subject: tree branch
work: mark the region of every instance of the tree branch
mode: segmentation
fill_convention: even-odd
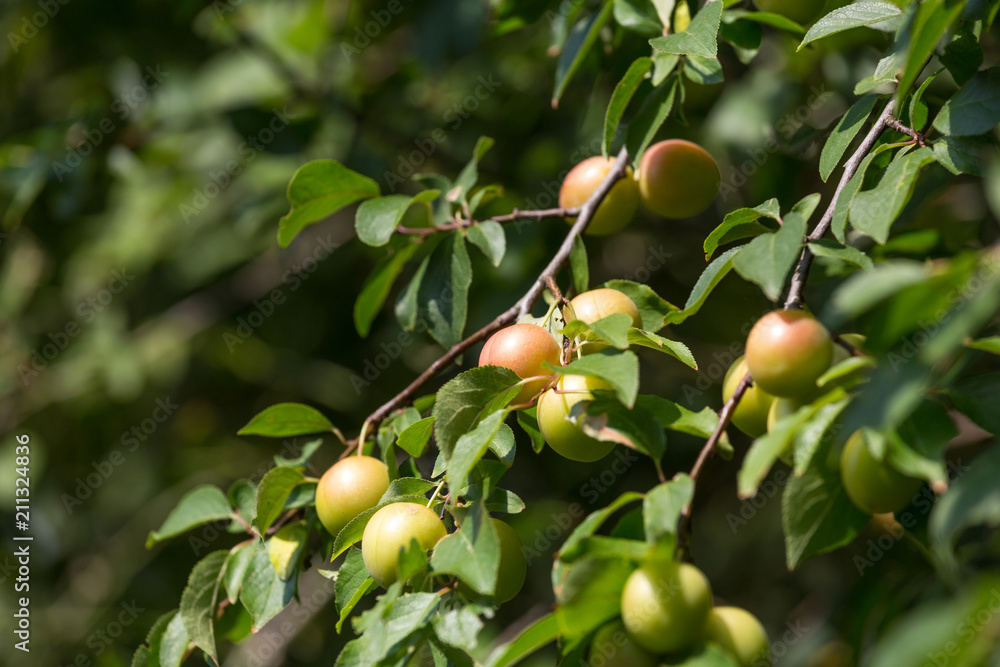
[[[857,150],[845,164],[844,172],[825,213],[816,227],[806,240],[815,241],[825,236],[831,226],[835,209],[842,193],[851,179],[856,175],[861,163],[874,146],[880,136],[889,125],[893,112],[893,103],[891,100],[877,119]],[[785,309],[801,307],[802,294],[813,259],[812,251],[805,245],[792,279],[788,296],[784,305]]]
[[[515,209],[510,213],[491,217],[480,221],[464,219],[456,219],[452,222],[444,225],[423,228],[397,227],[396,232],[409,235],[428,236],[440,232],[467,228],[479,222],[492,221],[500,223],[512,222],[522,220],[539,220],[560,217],[569,218],[579,216],[583,207],[570,207],[568,208],[560,208],[536,210],[525,210]]]
[[[601,184],[584,204],[578,209],[579,215],[557,252],[526,293],[511,307],[492,321],[451,348],[400,392],[380,407],[365,420],[368,433],[394,411],[410,402],[417,391],[428,381],[448,366],[472,346],[529,313],[543,292],[549,279],[553,279],[569,259],[575,237],[582,234],[590,223],[597,209],[617,181],[625,177],[628,160],[627,148],[623,147],[619,153],[615,163]],[[534,217],[553,217],[552,212],[556,212],[557,218],[576,209],[553,209],[549,211],[516,211],[506,216],[497,216],[501,221]],[[341,457],[346,457],[361,443],[356,439],[351,441]]]

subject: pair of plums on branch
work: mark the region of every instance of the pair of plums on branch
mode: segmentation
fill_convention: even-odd
[[[653,213],[669,218],[686,218],[696,215],[709,207],[717,195],[721,181],[720,171],[713,157],[700,146],[689,141],[674,139],[660,142],[649,147],[642,157],[638,171],[627,170],[625,177],[616,182],[598,208],[586,231],[587,234],[601,236],[616,233],[630,224],[635,215],[640,201]],[[615,159],[596,156],[587,159],[575,166],[564,179],[559,196],[559,205],[564,208],[575,208],[583,205],[599,187],[615,164]]]
[[[374,513],[367,524],[362,537],[362,554],[366,568],[378,584],[387,588],[399,578],[399,556],[415,540],[422,550],[429,551],[448,533],[445,524],[436,512],[423,505],[411,502],[399,502],[386,505]],[[382,461],[368,456],[351,456],[332,465],[319,480],[316,492],[316,509],[321,522],[329,533],[335,536],[351,521],[364,512],[377,506],[389,486],[388,468]],[[503,521],[492,519],[500,546],[499,575],[494,597],[500,604],[510,600],[520,591],[526,576],[527,565],[522,550],[522,545],[514,530]]]
[[[545,329],[535,324],[519,323],[503,329],[492,336],[483,347],[479,362],[479,366],[494,365],[509,369],[525,381],[512,403],[516,405],[528,405],[548,386],[537,401],[537,420],[543,437],[552,449],[566,458],[582,462],[596,461],[610,453],[615,444],[589,437],[569,416],[575,404],[593,399],[593,390],[612,390],[612,384],[596,377],[577,375],[562,375],[553,383],[553,370],[544,364],[556,367],[561,366],[562,348],[556,338]],[[581,294],[570,301],[566,316],[589,324],[616,314],[624,314],[631,318],[633,327],[641,327],[641,316],[634,302],[622,292],[611,289],[596,289]],[[585,355],[607,347],[603,343],[580,341],[580,352]]]
[[[771,312],[755,324],[747,340],[745,356],[736,360],[727,373],[723,386],[723,400],[729,401],[747,372],[754,381],[732,414],[732,423],[749,436],[757,438],[774,429],[777,423],[817,397],[820,392],[817,381],[830,367],[846,360],[850,355],[842,346],[835,344],[824,326],[810,315],[797,309]],[[859,509],[872,514],[895,512],[905,507],[921,487],[921,481],[901,474],[887,463],[875,458],[866,444],[862,432],[857,432],[850,437],[841,453],[840,471],[843,484],[851,500]],[[859,350],[864,346],[865,338],[856,334],[846,334],[841,338]]]
[[[719,645],[732,656],[741,667],[769,665],[769,642],[763,626],[751,613],[736,607],[713,607],[712,591],[706,576],[693,565],[671,561],[647,563],[635,570],[626,581],[621,598],[621,619],[602,627],[595,636],[590,646],[590,664],[603,664],[607,667],[655,667],[660,663],[659,656],[694,650],[710,641]]]

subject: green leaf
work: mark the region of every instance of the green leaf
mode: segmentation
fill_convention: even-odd
[[[269,437],[280,438],[318,433],[327,433],[335,431],[333,426],[323,414],[310,406],[294,403],[281,403],[269,407],[258,414],[247,424],[236,433],[240,435],[257,435]]]
[[[846,241],[847,222],[854,199],[861,188],[868,168],[880,151],[885,147],[883,146],[866,156],[861,162],[856,173],[848,182],[842,191],[835,206],[831,229],[836,239],[842,243]]]
[[[780,218],[779,202],[775,197],[754,208],[741,208],[727,214],[722,223],[711,232],[704,242],[705,258],[708,262],[719,246],[735,241],[754,237],[778,230],[777,222]],[[764,224],[757,221],[763,218],[774,220],[775,224]]]
[[[351,170],[335,160],[320,160],[307,163],[297,170],[288,186],[288,199],[292,208],[279,222],[278,241],[282,247],[287,247],[299,232],[308,225],[321,221],[350,204],[379,195],[379,187],[375,181]]]
[[[231,605],[237,601],[246,573],[255,550],[251,543],[238,545],[232,548],[228,555],[224,573],[223,582],[228,599]]]
[[[730,17],[734,20],[741,20],[752,21],[760,24],[767,25],[800,35],[805,33],[806,31],[801,25],[780,14],[768,12],[760,12],[737,9],[729,9],[723,16],[724,21]]]
[[[485,454],[489,447],[490,443],[499,431],[507,414],[507,410],[500,410],[490,414],[484,418],[471,430],[459,437],[448,457],[448,469],[447,476],[449,488],[456,494],[468,484],[468,478],[473,468]]]
[[[133,656],[131,667],[160,667],[160,650],[162,643],[162,639],[170,622],[177,614],[176,610],[162,615],[156,620],[146,636],[145,645],[139,647]]]
[[[717,57],[717,40],[723,6],[723,2],[709,2],[695,16],[686,30],[682,32],[654,38],[650,40],[649,44],[659,51],[680,55],[693,55],[713,58]]]
[[[549,613],[539,618],[526,628],[512,641],[496,648],[490,656],[486,663],[486,667],[505,667],[516,664],[525,658],[555,641],[559,634],[559,625],[554,614]]]
[[[416,299],[420,314],[426,318],[429,334],[447,350],[461,341],[466,321],[469,289],[472,279],[471,261],[462,234],[454,233],[451,238],[438,246],[429,257],[428,267],[420,282]]]
[[[378,605],[370,611],[365,613],[366,622],[363,627],[355,627],[359,632],[363,632],[363,642],[365,646],[364,658],[360,665],[377,665],[398,646],[414,633],[427,626],[431,621],[441,600],[437,594],[420,592],[405,594]]]
[[[413,457],[421,457],[426,451],[428,442],[433,432],[434,417],[427,417],[416,422],[405,428],[399,435],[396,444]]]
[[[934,54],[936,46],[955,20],[961,15],[965,2],[954,0],[924,0],[919,6],[913,19],[909,25],[909,46],[896,91],[896,109],[903,109],[905,100],[911,88],[925,67],[928,61]]]
[[[596,391],[594,400],[586,403],[580,403],[580,408],[574,407],[569,416],[588,435],[598,440],[618,443],[646,454],[658,462],[663,457],[666,441],[662,426],[653,413],[639,407],[627,408],[623,405],[609,392]]]
[[[642,322],[642,329],[653,332],[659,331],[679,310],[676,306],[665,300],[647,285],[633,281],[616,279],[607,281],[602,287],[616,290],[622,292],[632,300],[639,311]],[[652,251],[653,256],[666,260],[673,255],[665,250],[662,244],[657,251]]]
[[[276,467],[269,470],[261,480],[257,488],[256,523],[260,534],[264,535],[268,529],[283,511],[289,495],[295,487],[305,481],[304,475],[297,468],[281,467]]]
[[[1000,336],[989,337],[966,342],[966,346],[970,348],[984,351],[996,355],[1000,355]]]
[[[200,525],[233,517],[233,512],[225,495],[220,489],[211,485],[201,485],[191,490],[183,496],[158,530],[150,532],[145,545],[147,549],[164,540],[174,537]]]
[[[367,337],[373,321],[382,308],[394,282],[409,260],[420,246],[412,242],[380,260],[364,283],[354,305],[353,316],[356,329],[361,337]]]
[[[629,331],[632,321],[630,317],[622,313],[613,313],[613,314],[589,324],[575,319],[559,332],[569,337],[574,337],[586,334],[586,341],[603,341],[618,349],[623,350],[628,348]]]
[[[702,438],[708,438],[713,432],[718,421],[718,416],[711,408],[705,408],[696,413],[680,405],[659,396],[651,395],[639,395],[636,405],[652,412],[664,428]]]
[[[782,455],[791,450],[794,437],[798,431],[815,413],[818,408],[811,406],[804,406],[792,414],[782,419],[764,435],[754,440],[744,459],[737,476],[739,497],[744,499],[753,498],[772,467]]]
[[[683,473],[679,473],[670,481],[655,487],[647,493],[643,503],[644,528],[647,541],[654,543],[664,536],[675,536],[682,510],[688,504],[692,501],[694,494],[694,482],[689,476]]]
[[[698,364],[687,346],[680,342],[671,340],[650,332],[633,328],[628,331],[628,344],[649,348],[668,354],[672,356],[691,368],[697,370]]]
[[[654,88],[659,88],[671,73],[673,73],[680,61],[680,56],[656,51],[652,56],[653,64],[653,73],[650,82]]]
[[[433,621],[433,625],[436,636],[445,644],[470,652],[475,651],[479,646],[478,635],[484,625],[477,614],[467,607],[461,607],[436,616]]]
[[[575,548],[579,542],[592,535],[613,515],[624,506],[634,503],[643,499],[643,494],[632,492],[625,492],[607,506],[591,513],[577,526],[563,544],[560,551],[568,552]]]
[[[447,461],[459,438],[470,430],[477,421],[490,413],[503,408],[517,394],[520,378],[508,369],[492,366],[485,366],[471,369],[458,375],[447,383],[440,390],[432,413],[435,419],[434,431],[438,447]]]
[[[963,86],[978,72],[984,61],[984,52],[975,34],[967,29],[959,29],[953,39],[949,42],[940,58],[941,63],[946,67],[958,86]],[[919,128],[914,127],[918,132]]]
[[[842,284],[833,295],[823,320],[834,326],[838,326],[863,314],[905,288],[925,282],[929,276],[929,268],[921,263],[905,260],[895,260],[880,263],[872,271],[855,274]]]
[[[356,214],[355,225],[358,238],[367,245],[374,247],[381,247],[388,243],[402,219],[406,211],[416,198],[398,194],[379,197],[364,202],[359,206]],[[421,194],[420,199],[424,201],[432,200],[441,193],[431,190]]]
[[[852,541],[868,523],[870,517],[854,506],[841,485],[839,470],[828,467],[826,461],[831,443],[827,444],[816,453],[810,466],[801,476],[792,476],[785,489],[782,503],[786,550],[786,559],[789,569],[793,569],[810,557],[831,551]]]
[[[685,56],[684,75],[693,82],[699,85],[712,85],[720,83],[724,80],[724,72],[720,61],[716,58],[708,58],[696,55]]]
[[[878,185],[873,189],[856,194],[850,208],[850,220],[854,228],[881,244],[887,241],[891,225],[896,220],[911,197],[919,175],[923,167],[934,160],[934,156],[929,148],[921,148],[910,153],[897,157],[889,166]]]
[[[396,484],[403,480],[394,480],[378,504],[374,507],[363,512],[349,522],[338,534],[335,539],[331,555],[331,562],[362,539],[364,531],[371,518],[378,510],[387,505],[398,502],[410,502],[426,504],[427,500],[425,496],[426,488],[401,494],[400,490],[404,488]],[[428,486],[433,486],[433,484],[424,480],[415,480]]]
[[[545,442],[538,425],[536,408],[533,407],[527,410],[520,410],[516,412],[518,424],[525,432],[529,437],[532,443],[532,447],[535,452],[539,452],[544,448]]]
[[[826,439],[833,424],[850,402],[848,397],[843,399],[824,404],[809,417],[794,434],[792,449],[794,453],[795,474],[800,476],[806,472],[813,461],[814,456]]]
[[[681,322],[697,313],[713,290],[729,272],[733,267],[734,259],[744,247],[739,247],[728,250],[711,262],[702,273],[691,292],[683,310],[676,321]]]
[[[959,410],[982,428],[996,435],[1000,435],[1000,413],[997,409],[997,398],[1000,394],[1000,372],[993,372],[974,375],[960,379],[947,389],[947,395]],[[985,339],[987,346],[993,346],[995,354],[1000,354],[1000,338]]]
[[[609,154],[623,114],[638,88],[652,68],[653,60],[647,57],[641,57],[634,61],[614,89],[605,117],[603,141],[603,152],[605,156]]]
[[[945,136],[934,142],[933,150],[934,158],[954,175],[967,174],[978,176],[983,176],[982,157],[985,151],[992,147],[992,142],[984,137],[963,137]]]
[[[963,87],[945,103],[932,125],[944,134],[954,136],[968,136],[982,134],[990,131],[1000,123],[1000,66],[979,72]]]
[[[259,631],[293,599],[297,577],[291,577],[288,581],[284,581],[278,576],[273,567],[263,544],[257,542],[245,577],[241,594],[241,601],[251,616],[253,631]]]
[[[609,2],[604,4],[603,8],[588,18],[582,20],[575,25],[568,36],[561,52],[556,71],[555,85],[552,102],[553,109],[557,106],[569,82],[579,69],[588,53],[597,40],[601,30],[611,17],[613,9],[613,3]]]
[[[1000,472],[1000,449],[995,447],[986,451],[975,459],[970,466],[963,470],[944,495],[939,498],[931,511],[928,528],[932,546],[946,560],[950,560],[955,543],[963,530],[972,526],[987,525],[994,528],[1000,525],[1000,487],[995,483]]]
[[[873,25],[902,15],[902,10],[895,5],[888,2],[878,1],[862,1],[834,10],[819,20],[809,29],[798,48],[799,51],[807,44],[833,34],[858,27]]]
[[[631,156],[638,161],[674,108],[679,86],[679,79],[676,73],[667,77],[665,81],[654,89],[629,123],[626,134],[626,145]]]
[[[190,637],[183,619],[179,613],[175,613],[168,624],[160,640],[159,653],[159,667],[180,667],[187,652],[190,642]]]
[[[214,634],[214,625],[215,611],[218,604],[218,592],[228,554],[228,551],[216,551],[211,553],[195,565],[191,572],[181,598],[179,612],[191,641],[217,661],[217,655]]]
[[[431,558],[431,566],[435,573],[455,575],[475,591],[484,595],[493,595],[496,588],[499,569],[500,551],[498,536],[488,513],[481,503],[475,503],[469,509],[458,530],[442,539],[435,548]]]
[[[639,562],[643,562],[650,558],[656,551],[651,544],[644,541],[614,536],[610,537],[595,535],[584,538],[570,550],[560,551],[559,558],[562,563],[572,563],[587,558],[629,560]]]
[[[296,572],[300,557],[304,550],[308,536],[308,530],[303,522],[297,522],[282,527],[266,540],[266,548],[270,562],[276,573],[281,580],[286,581]]]
[[[836,259],[853,265],[863,270],[871,270],[875,267],[873,261],[863,252],[853,247],[843,245],[830,239],[821,239],[807,243],[815,256]]]
[[[467,232],[467,237],[470,242],[481,250],[494,267],[498,267],[502,261],[506,251],[506,237],[503,227],[498,222],[488,220],[472,225]]]
[[[639,375],[638,359],[634,352],[628,350],[622,351],[608,348],[576,360],[565,366],[554,370],[561,375],[582,375],[600,378],[612,384],[621,402],[631,409],[638,393]]]
[[[911,128],[918,132],[922,131],[926,125],[928,119],[929,113],[927,105],[923,100],[923,96],[929,86],[936,78],[939,70],[926,78],[917,90],[911,97],[908,111],[909,111],[910,124]]]
[[[553,571],[554,587],[557,603],[556,614],[562,641],[572,644],[580,641],[609,620],[619,615],[622,591],[626,581],[636,567],[632,562],[619,558],[606,558],[586,557]],[[559,580],[555,581],[557,571],[560,576]]]
[[[455,181],[454,186],[447,194],[448,201],[467,202],[469,193],[479,180],[478,167],[480,161],[495,143],[494,139],[484,136],[480,136],[473,150],[473,155]]]
[[[616,23],[622,27],[646,35],[653,35],[662,34],[662,25],[657,15],[656,9],[649,0],[614,0],[614,18]]]
[[[782,227],[775,233],[757,237],[743,248],[742,252],[733,259],[733,266],[743,278],[758,285],[770,300],[777,301],[783,292],[787,276],[798,258],[806,232],[808,220],[819,201],[821,195],[815,194],[807,197],[797,204],[784,218]]]
[[[512,429],[504,423],[496,434],[489,443],[489,448],[505,466],[509,468],[513,464],[516,453],[516,446],[515,437]]]
[[[574,291],[581,294],[589,290],[589,268],[587,255],[585,245],[582,239],[579,235],[575,235],[573,241],[570,257],[569,264],[572,277]]]
[[[846,151],[869,118],[881,95],[871,94],[861,98],[856,102],[852,106],[838,122],[823,148],[820,159],[820,171],[821,177],[825,183],[837,167]]]
[[[347,557],[337,572],[334,584],[335,600],[339,616],[336,626],[337,634],[341,633],[343,625],[358,602],[369,592],[377,587],[364,564],[362,553],[359,549],[352,549],[347,552]]]

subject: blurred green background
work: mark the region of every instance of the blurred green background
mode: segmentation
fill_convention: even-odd
[[[125,665],[159,614],[176,607],[190,567],[204,554],[239,540],[214,526],[147,552],[143,542],[185,491],[206,481],[225,487],[239,476],[259,479],[277,453],[296,452],[301,443],[236,437],[235,432],[262,408],[280,401],[308,402],[353,436],[363,420],[442,352],[426,335],[401,349],[392,312],[383,313],[364,340],[352,326],[352,302],[381,252],[354,241],[351,211],[310,228],[286,250],[276,244],[277,221],[288,209],[284,191],[295,169],[311,159],[334,158],[377,180],[385,194],[412,170],[457,174],[481,134],[498,140],[480,171],[507,191],[497,208],[552,206],[564,171],[596,151],[609,94],[631,60],[649,51],[644,39],[612,29],[555,110],[550,106],[555,60],[549,45],[559,2],[462,2],[455,0],[136,2],[12,1],[0,16],[0,429],[0,612],[7,627],[14,598],[13,518],[14,436],[30,435],[32,654],[1,650],[8,664]],[[588,241],[593,284],[621,276],[648,283],[668,300],[682,305],[705,264],[701,242],[727,211],[777,196],[785,208],[812,191],[830,192],[815,170],[825,131],[851,104],[854,83],[871,71],[888,42],[884,34],[858,30],[795,55],[795,38],[768,30],[760,55],[744,66],[728,46],[720,51],[728,82],[717,86],[687,85],[686,124],[671,119],[661,134],[699,140],[713,152],[731,189],[700,217],[680,222],[644,217],[615,238]],[[926,584],[933,572],[907,543],[859,574],[854,562],[877,532],[790,575],[784,565],[778,482],[751,506],[735,499],[733,467],[714,460],[702,485],[695,517],[694,555],[723,600],[752,609],[788,648],[784,664],[851,665],[837,641],[864,647],[886,616]],[[498,614],[483,638],[527,622],[550,608],[550,555],[581,512],[598,508],[627,488],[646,489],[656,482],[652,467],[639,461],[625,471],[571,463],[524,447],[509,482],[530,507],[511,521],[528,547],[536,550],[525,592]],[[670,333],[691,346],[702,366],[697,374],[663,355],[643,354],[642,388],[695,408],[720,405],[719,382],[751,325],[769,305],[756,288],[729,278],[697,318]],[[879,252],[890,255],[942,256],[996,237],[1000,204],[1000,165],[993,161],[986,180],[929,178],[898,226],[910,240]],[[330,665],[345,639],[335,635],[330,583],[312,573],[301,581],[306,606],[289,610],[241,649],[223,648],[225,665]],[[564,222],[552,220],[509,227],[507,259],[496,270],[476,251],[468,331],[480,327],[521,295],[566,233]],[[689,467],[700,443],[677,435],[669,443],[668,472]],[[815,307],[844,267],[820,263]],[[328,465],[342,449],[332,439],[315,459]],[[374,373],[382,352],[396,358]]]

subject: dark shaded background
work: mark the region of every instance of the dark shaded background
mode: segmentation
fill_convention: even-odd
[[[14,434],[31,435],[33,652],[9,663],[125,665],[158,615],[176,606],[188,572],[201,555],[239,539],[213,527],[147,552],[142,544],[181,495],[195,485],[261,477],[276,453],[302,445],[234,436],[256,411],[282,400],[318,406],[347,434],[442,352],[427,336],[416,341],[360,392],[352,383],[401,333],[390,311],[378,318],[368,339],[359,338],[351,319],[354,298],[380,253],[353,240],[353,214],[344,211],[279,250],[275,236],[290,176],[310,159],[335,158],[381,183],[405,161],[421,170],[457,174],[481,134],[498,140],[480,171],[507,190],[501,207],[551,204],[563,172],[595,151],[610,91],[629,63],[649,49],[634,33],[611,32],[555,110],[549,105],[556,63],[549,53],[551,13],[559,3],[410,2],[353,2],[310,0],[227,2],[51,2],[8,2],[0,18],[0,412],[0,489],[12,489]],[[833,190],[819,180],[816,166],[825,131],[853,100],[853,84],[873,69],[889,37],[859,30],[793,56],[796,39],[768,30],[760,57],[748,68],[723,46],[726,85],[687,88],[686,125],[671,119],[661,135],[694,138],[710,148],[736,192],[696,219],[669,222],[646,215],[615,238],[589,241],[592,282],[631,276],[681,306],[705,264],[700,243],[727,211],[777,195],[786,208],[808,192]],[[903,605],[933,574],[905,542],[861,574],[852,562],[876,531],[834,555],[813,560],[792,575],[785,571],[778,484],[765,485],[764,496],[741,506],[734,493],[734,465],[714,460],[700,488],[693,552],[721,599],[754,610],[779,641],[791,622],[788,664],[851,665],[836,640],[863,648],[895,605]],[[620,476],[606,463],[583,466],[523,447],[510,482],[530,508],[512,521],[525,543],[543,554],[532,562],[527,590],[483,632],[486,640],[545,611],[552,600],[547,569],[574,502],[590,512],[626,489],[647,489],[656,482],[652,467],[640,460]],[[645,350],[641,388],[695,408],[720,405],[719,382],[753,321],[770,306],[756,288],[730,277],[696,318],[669,333],[694,350],[701,372]],[[897,228],[920,233],[882,254],[939,257],[996,234],[1000,197],[1000,165],[993,161],[986,179],[949,181],[932,172]],[[328,582],[310,574],[301,585],[319,602],[287,613],[249,643],[250,654],[230,652],[225,664],[331,665],[343,640],[334,633]],[[468,331],[481,326],[521,295],[567,231],[560,220],[509,228],[507,258],[496,270],[475,250]],[[0,611],[6,628],[13,605],[12,492],[0,495]],[[669,441],[668,472],[689,467],[700,442],[677,435]],[[819,264],[811,302],[818,307],[844,267]],[[519,4],[534,22],[522,28],[503,17]],[[331,440],[316,460],[331,463],[342,447]],[[234,159],[240,173],[221,176]],[[265,142],[267,124],[282,128]],[[428,141],[440,127],[444,142]]]

